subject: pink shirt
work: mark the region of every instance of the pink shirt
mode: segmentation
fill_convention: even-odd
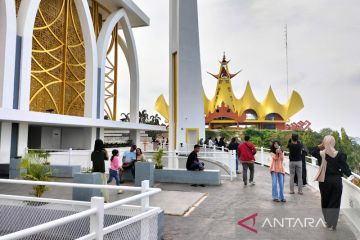
[[[285,170],[283,166],[283,153],[281,152],[276,154],[272,153],[271,152],[272,161],[271,159],[270,171],[272,172],[281,173],[285,174]]]
[[[110,168],[113,170],[117,171],[119,168],[119,161],[118,156],[114,156],[113,159],[110,164]]]

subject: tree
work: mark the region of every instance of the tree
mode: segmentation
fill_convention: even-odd
[[[343,150],[346,154],[351,154],[349,153],[353,152],[353,145],[351,141],[344,128],[341,128],[341,142]]]

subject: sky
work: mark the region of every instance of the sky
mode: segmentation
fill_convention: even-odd
[[[360,0],[338,0],[279,0],[275,1],[261,0],[198,0],[199,33],[200,43],[202,82],[208,98],[213,96],[216,86],[216,79],[208,75],[207,71],[217,74],[219,67],[219,62],[224,52],[231,61],[229,65],[230,72],[234,73],[241,69],[241,73],[231,80],[236,97],[241,97],[244,91],[246,82],[250,81],[255,97],[262,102],[271,85],[277,98],[280,103],[287,103],[285,42],[284,25],[288,25],[289,89],[298,91],[303,99],[305,107],[290,120],[294,122],[307,119],[312,123],[311,128],[318,130],[329,127],[338,131],[343,126],[350,136],[360,137],[360,113],[358,105],[360,104],[360,15]],[[155,114],[154,104],[158,96],[163,93],[168,100],[169,92],[169,0],[133,0],[150,18],[150,26],[133,29],[138,55],[140,78],[140,109],[147,109],[149,113]],[[126,67],[120,70],[121,81],[119,92],[119,112],[129,112],[129,79]]]

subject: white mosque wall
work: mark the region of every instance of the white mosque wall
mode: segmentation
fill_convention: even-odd
[[[96,137],[102,137],[103,128],[131,129],[137,139],[139,130],[165,130],[164,127],[140,124],[138,122],[139,98],[139,72],[135,40],[132,31],[132,27],[149,26],[149,18],[131,1],[120,1],[111,0],[110,6],[116,17],[113,22],[104,29],[107,40],[102,39],[96,40],[91,16],[88,1],[75,0],[76,7],[80,21],[85,47],[86,70],[85,75],[85,96],[84,117],[69,116],[29,111],[31,77],[32,39],[35,20],[40,0],[21,1],[20,7],[16,16],[15,0],[1,0],[0,5],[0,120],[1,124],[0,139],[0,163],[9,163],[11,143],[16,141],[17,147],[17,155],[23,155],[24,151],[28,145],[29,124],[42,126],[44,130],[40,132],[41,148],[83,148],[90,149],[92,144]],[[130,87],[131,99],[130,103],[131,123],[103,120],[103,93],[99,97],[98,86],[104,89],[105,82],[103,77],[99,79],[98,75],[100,64],[105,62],[106,55],[98,55],[98,46],[107,47],[109,38],[109,33],[118,21],[122,27],[119,31],[124,31],[125,39],[121,39],[121,48],[126,56],[129,68],[131,85]],[[57,128],[61,129],[61,139],[60,143],[54,136]],[[13,123],[18,123],[16,134],[12,131]],[[96,116],[98,105],[100,105],[100,115]]]

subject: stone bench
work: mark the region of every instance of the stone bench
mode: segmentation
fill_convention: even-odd
[[[169,169],[163,168],[165,169],[155,169],[154,175],[156,182],[173,183],[196,184],[217,185],[221,185],[221,177],[220,170],[209,170],[205,169],[204,171],[189,171],[185,169]]]
[[[50,165],[52,174],[52,177],[57,177],[70,178],[74,177],[75,173],[79,173],[81,170],[81,166],[79,165],[71,165],[73,166],[65,165]]]

